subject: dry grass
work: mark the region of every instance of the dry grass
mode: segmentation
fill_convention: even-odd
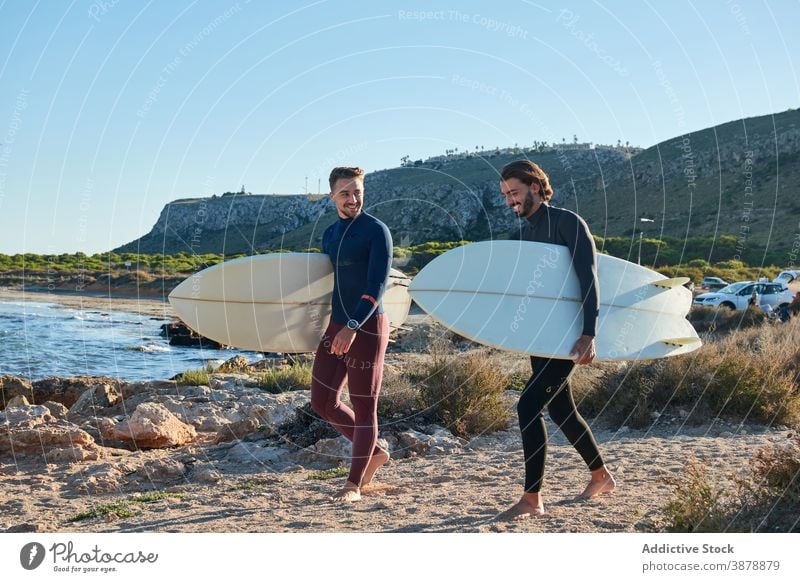
[[[496,355],[488,350],[476,350],[464,353],[452,353],[434,346],[431,359],[410,376],[419,384],[421,400],[437,422],[447,427],[455,434],[461,436],[472,436],[506,428],[510,417],[510,412],[503,398],[509,383],[509,375]]]
[[[751,308],[744,310],[733,311],[729,309],[706,306],[693,306],[689,314],[688,319],[700,334],[712,334],[720,336],[739,330],[762,326],[767,320],[767,316],[761,309]]]
[[[650,425],[656,415],[669,407],[684,409],[689,421],[704,422],[716,417],[725,417],[737,420],[796,426],[800,423],[800,389],[797,384],[800,371],[800,322],[793,320],[785,324],[767,324],[730,333],[718,342],[709,342],[698,351],[684,356],[648,362],[637,362],[607,371],[583,399],[583,408],[590,416],[598,416],[614,424],[626,424],[639,428]]]
[[[383,381],[378,402],[378,416],[395,420],[408,419],[421,412],[423,407],[419,389],[408,376],[392,367],[386,366],[384,370]]]
[[[675,532],[800,532],[800,436],[795,435],[788,443],[760,449],[753,458],[746,475],[732,475],[728,484],[717,484],[711,477],[706,466],[695,459],[691,460],[681,475],[666,479],[674,492],[674,497],[663,507],[664,520],[661,526],[665,530]]]

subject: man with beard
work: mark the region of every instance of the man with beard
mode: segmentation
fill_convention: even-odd
[[[606,469],[591,431],[576,409],[569,382],[569,377],[575,365],[591,363],[595,356],[595,329],[599,305],[594,242],[586,224],[576,213],[548,205],[553,193],[546,174],[535,164],[527,160],[518,160],[502,168],[500,186],[507,206],[526,221],[518,232],[511,236],[516,239],[562,245],[568,247],[580,285],[583,302],[583,331],[571,350],[574,361],[531,356],[533,373],[522,393],[517,407],[525,457],[525,487],[521,500],[500,516],[504,519],[517,520],[545,514],[540,491],[544,472],[547,436],[543,412],[547,408],[551,418],[561,429],[586,463],[591,473],[590,481],[581,495],[585,500],[613,491],[616,484],[610,472]]]

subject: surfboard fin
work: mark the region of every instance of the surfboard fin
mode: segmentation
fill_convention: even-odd
[[[677,277],[675,278],[671,278],[655,281],[652,284],[655,286],[664,288],[669,289],[682,286],[689,282],[691,278],[685,277]]]
[[[701,343],[701,339],[696,337],[683,337],[681,338],[673,338],[662,340],[665,344],[678,347],[696,344]]]

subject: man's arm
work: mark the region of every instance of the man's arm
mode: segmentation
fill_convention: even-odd
[[[387,227],[382,224],[376,224],[374,232],[370,238],[369,259],[367,281],[359,302],[351,318],[357,321],[359,326],[363,325],[375,311],[386,289],[389,272],[391,267],[393,248],[391,235]]]
[[[596,324],[598,316],[599,298],[596,262],[596,251],[593,239],[585,222],[575,214],[569,213],[563,215],[559,225],[559,232],[564,242],[570,250],[573,265],[580,284],[583,310],[583,321],[582,336],[578,341],[573,351],[578,354],[578,360],[587,363],[594,357],[594,345],[590,349],[591,340],[596,334]],[[592,354],[588,361],[581,355],[588,350]]]

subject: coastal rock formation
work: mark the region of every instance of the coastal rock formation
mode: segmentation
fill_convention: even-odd
[[[33,403],[39,404],[48,401],[60,403],[68,408],[72,407],[89,388],[101,387],[100,392],[118,390],[122,382],[116,378],[99,376],[64,377],[52,377],[32,382]]]
[[[136,409],[129,419],[120,423],[112,428],[110,432],[111,437],[126,441],[131,441],[141,448],[157,448],[183,445],[193,440],[198,435],[193,427],[182,422],[161,404],[155,403],[141,403]]]
[[[172,322],[170,323],[162,324],[160,335],[169,339],[169,344],[174,346],[195,347],[206,349],[224,349],[227,347],[219,343],[200,335],[181,322]]]
[[[69,418],[74,418],[85,415],[94,414],[100,409],[114,406],[121,398],[121,392],[117,384],[110,384],[105,383],[95,385],[84,391],[75,403],[69,409]]]
[[[23,379],[12,376],[0,376],[0,409],[4,409],[12,399],[18,396],[24,396],[28,402],[33,401],[33,388],[31,383]]]
[[[74,462],[100,459],[101,451],[89,434],[70,422],[54,417],[46,406],[32,406],[10,407],[0,413],[0,454],[19,455],[40,455],[49,462]]]
[[[32,384],[6,376],[4,386],[42,398],[54,398],[73,403],[69,409],[61,402],[47,400],[41,405],[24,405],[28,399],[20,393],[11,398],[21,406],[7,407],[0,415],[0,455],[24,455],[50,462],[76,462],[116,456],[118,461],[93,470],[76,489],[86,493],[100,494],[138,483],[170,482],[186,477],[212,483],[217,479],[213,471],[198,476],[191,472],[191,456],[174,463],[146,465],[142,459],[132,464],[130,456],[139,450],[178,447],[191,444],[197,447],[220,447],[220,460],[239,465],[258,464],[278,472],[293,470],[299,466],[322,469],[338,466],[346,462],[351,453],[351,444],[312,412],[308,389],[272,394],[259,389],[257,378],[241,373],[213,374],[209,386],[183,386],[171,381],[125,382],[100,377],[52,378]],[[379,443],[397,458],[430,454],[459,452],[464,443],[441,426],[425,425],[417,430],[407,427],[381,432]]]
[[[646,236],[686,237],[687,232],[741,238],[743,225],[749,227],[745,241],[790,251],[796,231],[795,214],[800,207],[794,202],[793,191],[800,162],[800,111],[795,110],[729,122],[689,134],[676,136],[645,149],[584,144],[540,144],[489,151],[466,152],[403,163],[401,167],[370,172],[365,178],[365,210],[388,224],[396,246],[409,246],[432,241],[503,239],[520,223],[505,206],[498,185],[500,168],[510,161],[526,157],[538,163],[548,173],[554,190],[553,205],[579,211],[597,236],[633,237],[643,230],[640,217],[656,221]],[[319,248],[323,230],[337,218],[327,196],[227,193],[220,197],[179,199],[167,204],[149,233],[114,250],[118,252],[251,254],[264,250]],[[668,212],[664,205],[665,198],[676,202]]]

